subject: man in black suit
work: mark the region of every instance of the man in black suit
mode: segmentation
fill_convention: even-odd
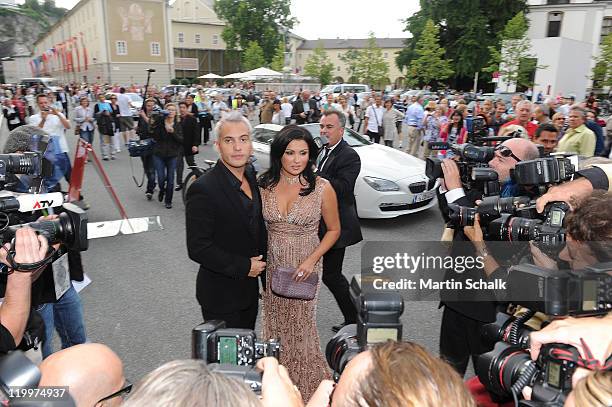
[[[253,168],[247,164],[252,151],[251,127],[247,119],[237,111],[228,113],[217,125],[215,131],[218,136],[215,143],[221,157],[214,168],[202,176],[189,188],[186,205],[186,225],[188,254],[191,259],[200,264],[196,285],[196,297],[201,306],[204,320],[218,319],[226,321],[227,327],[254,329],[258,310],[259,289],[257,277],[266,269],[263,259],[267,249],[267,236],[262,213],[262,205]]]
[[[329,143],[322,149],[317,160],[318,175],[330,181],[336,193],[338,201],[341,225],[341,235],[335,245],[323,256],[323,281],[333,294],[344,317],[344,323],[333,327],[333,331],[338,331],[343,325],[356,323],[356,311],[350,297],[348,281],[342,273],[342,266],[346,247],[350,246],[362,240],[362,236],[357,214],[354,190],[356,180],[361,168],[360,156],[343,140],[346,121],[344,113],[331,109],[324,112],[320,122],[321,136],[326,137]],[[321,222],[320,236],[325,232],[325,224]]]
[[[304,90],[301,95],[301,97],[299,97],[294,101],[292,111],[291,118],[296,120],[296,124],[317,123],[321,117],[321,113],[316,101],[313,99],[311,97],[310,91]]]
[[[200,143],[200,128],[197,119],[197,115],[190,114],[190,106],[185,102],[180,102],[179,107],[180,121],[183,132],[183,149],[178,159],[176,171],[177,183],[175,190],[178,191],[182,189],[184,165],[185,160],[189,166],[196,166],[194,155],[198,153],[198,147]],[[192,104],[191,106],[196,106]]]

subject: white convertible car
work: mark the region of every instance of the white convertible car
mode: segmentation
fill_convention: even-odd
[[[428,209],[436,204],[436,195],[435,190],[437,185],[425,176],[425,162],[408,154],[395,149],[371,142],[366,138],[350,129],[345,129],[344,139],[359,155],[361,159],[361,171],[357,179],[354,191],[356,199],[358,215],[361,218],[391,218]],[[254,131],[253,144],[258,165],[263,169],[267,169],[269,165],[270,144],[275,135],[281,130],[283,126],[271,124],[263,124],[255,127]],[[322,142],[318,124],[302,125],[312,134],[318,146],[322,147]]]

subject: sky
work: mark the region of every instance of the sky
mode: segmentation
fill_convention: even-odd
[[[410,35],[403,31],[404,25],[401,21],[419,10],[419,0],[292,0],[292,15],[299,19],[299,24],[293,29],[294,33],[307,39],[330,38],[366,38],[371,30],[376,36],[381,38],[392,37],[406,38]],[[56,0],[56,6],[71,9],[79,0]]]

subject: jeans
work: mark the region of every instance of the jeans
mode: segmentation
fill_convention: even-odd
[[[86,342],[86,336],[84,322],[82,305],[79,295],[71,284],[70,287],[58,301],[54,303],[47,303],[39,305],[36,309],[40,314],[45,324],[45,335],[42,347],[42,353],[44,359],[53,353],[53,332],[55,327],[61,339],[62,349]]]
[[[64,176],[68,183],[70,182],[71,169],[72,171],[70,160],[67,153],[60,153],[55,155],[55,161],[53,164],[53,171],[50,177],[45,178],[44,183],[48,190],[52,190]]]
[[[154,154],[153,156],[154,164],[157,175],[158,182],[160,190],[165,189],[165,204],[171,204],[173,195],[177,161],[177,157],[161,157]]]
[[[93,145],[94,135],[94,130],[80,130],[80,138],[84,139],[85,140],[89,143]]]
[[[156,171],[154,163],[153,154],[148,154],[150,155],[141,156],[141,159],[143,166],[144,171],[146,175],[147,180],[146,189],[146,193],[153,193],[155,189],[156,183]]]

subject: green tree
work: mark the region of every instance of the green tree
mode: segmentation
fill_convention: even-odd
[[[215,0],[214,10],[218,16],[226,22],[221,38],[226,42],[228,49],[235,49],[239,47],[245,51],[251,41],[257,42],[262,49],[266,61],[271,61],[275,54],[279,43],[283,38],[283,27],[290,30],[298,20],[290,16],[290,1],[280,0]]]
[[[412,60],[408,72],[409,72],[408,79],[420,85],[433,85],[446,79],[453,75],[454,71],[451,67],[452,61],[445,60],[445,50],[439,44],[439,27],[434,24],[432,20],[427,20],[425,27],[415,48],[415,54],[416,58]]]
[[[354,76],[358,77],[361,82],[374,86],[380,89],[382,86],[387,84],[389,68],[388,64],[383,57],[382,50],[378,47],[374,33],[370,32],[368,40],[368,47],[360,51],[356,60]]]
[[[331,82],[332,76],[332,72],[334,67],[332,63],[328,61],[328,57],[321,42],[320,42],[313,52],[308,58],[305,63],[304,69],[304,73],[308,76],[314,77],[318,79],[323,86]]]
[[[520,11],[527,10],[526,0],[420,0],[420,10],[405,20],[406,24],[405,30],[413,36],[405,41],[405,46],[396,58],[396,63],[399,68],[409,67],[412,60],[418,58],[414,51],[429,18],[440,28],[440,46],[446,50],[446,59],[453,61],[451,66],[455,75],[447,81],[453,86],[459,88],[471,87],[474,73],[479,72],[487,65],[489,58],[489,46],[498,46],[499,41],[498,34],[509,20]],[[483,80],[490,79],[485,75],[481,75]]]
[[[242,55],[241,66],[242,71],[247,71],[258,68],[265,65],[266,63],[263,51],[257,42],[251,41],[243,52]]]
[[[601,87],[612,86],[612,32],[603,38],[600,48],[601,55],[595,59],[596,64],[593,69],[592,79],[594,80],[594,87]]]
[[[285,46],[284,41],[280,41],[278,45],[278,47],[274,56],[270,64],[270,69],[274,70],[278,72],[282,72],[282,70],[285,65]]]
[[[360,51],[355,49],[349,49],[347,52],[339,56],[340,60],[347,64],[347,68],[349,73],[349,82],[351,81],[350,78],[357,78],[356,73],[357,66],[359,59],[360,55]]]
[[[178,85],[179,83],[179,79],[175,78],[172,78],[170,82],[173,85]]]
[[[499,72],[500,76],[506,84],[507,89],[512,85],[527,87],[531,87],[533,84],[531,77],[535,69],[543,67],[537,65],[537,61],[531,53],[531,45],[527,33],[529,26],[528,21],[522,11],[508,21],[504,29],[499,36],[499,48],[492,46],[489,47],[490,57],[490,65],[483,70],[490,72]]]

